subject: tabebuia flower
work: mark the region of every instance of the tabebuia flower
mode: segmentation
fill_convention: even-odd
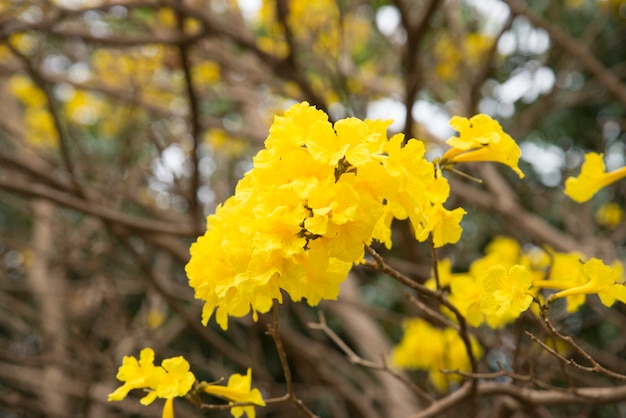
[[[334,299],[353,264],[362,262],[365,246],[376,240],[391,248],[391,224],[394,219],[410,219],[417,240],[424,241],[431,237],[437,247],[459,241],[462,231],[460,223],[465,212],[462,208],[448,209],[444,207],[450,191],[448,183],[435,166],[424,158],[424,143],[415,139],[406,140],[401,133],[388,138],[387,128],[391,121],[343,119],[331,125],[325,113],[304,102],[290,107],[284,115],[275,117],[263,149],[253,159],[253,167],[237,185],[234,196],[229,198],[208,217],[206,233],[190,247],[191,258],[186,267],[190,285],[195,291],[195,296],[204,301],[202,320],[205,325],[214,314],[222,329],[227,329],[229,316],[241,317],[251,312],[255,321],[258,313],[270,311],[274,300],[282,301],[283,290],[295,301],[305,298],[312,307],[324,299]]]
[[[132,356],[125,356],[116,376],[124,384],[108,395],[108,401],[122,401],[132,389],[142,389],[148,393],[139,401],[143,405],[148,405],[158,398],[165,399],[162,418],[174,418],[173,398],[186,396],[191,390],[196,380],[190,369],[189,363],[181,356],[165,359],[161,362],[161,366],[154,365],[154,351],[150,348],[144,348],[140,353],[139,360]],[[232,403],[248,403],[264,407],[265,403],[258,389],[251,389],[251,369],[248,369],[246,375],[234,374],[229,377],[228,386],[224,386],[202,382],[200,386],[204,392],[223,398]],[[253,405],[247,406],[235,406],[231,407],[231,413],[235,418],[239,418],[245,413],[248,418],[255,418],[255,411]]]
[[[582,270],[586,279],[584,283],[560,291],[550,296],[548,302],[556,299],[578,295],[598,294],[601,302],[606,306],[610,306],[617,300],[626,303],[626,287],[623,280],[623,272],[621,264],[617,263],[613,266],[606,265],[600,260],[596,258],[592,258],[582,265]]]
[[[531,273],[525,266],[516,264],[509,268],[499,265],[491,266],[483,278],[482,281],[484,291],[481,303],[481,310],[485,316],[485,320],[490,327],[495,327],[501,323],[505,323],[518,318],[520,314],[528,309],[533,299],[533,295],[529,290],[532,285]]]
[[[181,356],[163,360],[161,366],[154,366],[154,351],[150,348],[144,348],[140,353],[139,360],[132,356],[125,356],[116,376],[124,384],[108,395],[108,401],[122,401],[132,389],[144,389],[148,393],[139,401],[143,405],[148,405],[158,398],[166,399],[163,412],[163,418],[173,418],[173,398],[184,396],[190,391],[195,380],[193,373],[189,371],[189,363]]]
[[[450,124],[460,134],[447,140],[446,143],[452,147],[441,156],[441,166],[448,166],[464,162],[497,162],[509,166],[520,178],[524,178],[524,173],[518,167],[521,151],[516,142],[505,132],[497,121],[484,114],[478,114],[468,119],[456,116],[451,119]]]
[[[206,385],[203,389],[205,393],[218,396],[231,402],[229,404],[238,403],[249,403],[261,406],[266,406],[259,389],[251,389],[251,369],[247,369],[246,375],[234,374],[230,376],[227,386],[215,385]],[[235,418],[239,418],[245,413],[248,418],[256,418],[254,406],[250,405],[248,406],[232,406],[231,413]]]
[[[565,194],[575,201],[581,203],[589,200],[601,189],[625,177],[626,177],[626,166],[610,172],[606,172],[603,160],[603,154],[593,153],[586,153],[585,160],[581,168],[581,172],[578,177],[569,177],[565,183]]]

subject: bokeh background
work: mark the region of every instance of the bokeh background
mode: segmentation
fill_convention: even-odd
[[[201,302],[195,301],[184,271],[190,244],[204,232],[206,216],[233,192],[236,182],[251,166],[251,158],[262,146],[273,117],[295,102],[306,101],[327,112],[332,120],[348,117],[393,119],[390,129],[425,141],[430,159],[441,155],[453,130],[448,126],[450,116],[483,113],[496,117],[521,146],[524,181],[505,168],[487,165],[465,167],[468,173],[484,180],[481,184],[453,175],[451,205],[466,208],[462,241],[440,251],[461,269],[480,256],[485,245],[498,234],[514,237],[523,245],[549,246],[561,251],[579,251],[608,260],[623,257],[626,226],[622,221],[626,182],[615,184],[583,206],[562,195],[564,178],[577,174],[586,151],[603,152],[609,170],[623,166],[626,117],[626,2],[615,0],[483,0],[238,0],[0,0],[0,417],[159,417],[161,405],[142,406],[134,399],[108,404],[105,396],[119,384],[114,377],[123,355],[137,355],[141,347],[152,346],[161,358],[184,354],[197,377],[210,381],[253,367],[254,384],[268,397],[284,394],[284,379],[275,348],[265,330],[272,316],[232,320],[227,334],[212,322],[205,328],[200,323]],[[355,365],[323,334],[306,326],[323,310],[332,329],[362,357],[380,361],[400,339],[402,319],[418,314],[400,284],[357,266],[344,285],[339,300],[314,308],[285,301],[280,310],[281,329],[298,396],[321,417],[399,417],[418,412],[425,404],[410,388],[386,373]],[[590,302],[581,312],[561,318],[563,328],[613,371],[626,373],[625,307],[606,309]],[[477,400],[472,411],[478,416],[619,416],[626,413],[626,403],[547,406],[515,403],[505,396]],[[430,247],[415,241],[407,223],[395,223],[393,250],[383,253],[390,264],[421,282],[430,276]],[[521,329],[509,328],[487,338],[485,372],[509,361]],[[561,364],[535,347],[533,358],[544,382],[565,386]],[[290,403],[257,408],[258,416],[292,417],[299,413]],[[574,370],[569,377],[580,386],[607,386],[607,378]],[[177,400],[177,416],[230,416],[228,411],[202,411]],[[418,370],[406,376],[436,397],[440,396]]]

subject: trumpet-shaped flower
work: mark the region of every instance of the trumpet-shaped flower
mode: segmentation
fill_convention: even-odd
[[[503,131],[499,123],[487,115],[479,114],[469,119],[456,116],[451,119],[450,125],[459,132],[459,136],[450,138],[445,142],[452,147],[441,157],[441,165],[445,166],[463,162],[473,162],[488,161],[497,162],[507,165],[517,173],[520,178],[524,177],[523,172],[519,169],[518,164],[521,154],[521,150],[515,141]]]
[[[583,265],[584,255],[577,252],[563,253],[555,252],[551,254],[551,262],[549,266],[549,275],[548,279],[542,280],[533,280],[533,286],[541,288],[560,290],[564,290],[578,287],[584,284],[589,280],[582,268]],[[574,313],[585,303],[585,295],[581,293],[575,293],[565,296],[567,312]]]
[[[579,175],[578,177],[569,177],[565,183],[565,194],[575,201],[581,203],[589,200],[601,189],[625,177],[626,177],[626,166],[611,172],[606,172],[603,160],[603,154],[593,153],[587,153]]]
[[[581,267],[584,273],[589,280],[584,284],[566,289],[550,296],[547,301],[575,295],[580,295],[597,294],[602,302],[605,306],[610,306],[617,300],[626,303],[626,287],[623,282],[621,265],[616,265],[613,267],[605,265],[602,261],[596,258],[592,258]]]
[[[157,397],[166,399],[163,414],[164,418],[173,418],[173,398],[184,396],[190,391],[195,380],[193,373],[189,371],[189,363],[181,356],[163,360],[161,366],[154,366],[154,351],[150,348],[144,348],[140,353],[139,362],[135,357],[125,356],[116,376],[124,384],[108,395],[108,401],[121,401],[127,396],[130,390],[137,389],[144,389],[149,392],[139,401],[142,405],[150,405]]]
[[[246,375],[235,374],[230,376],[227,386],[213,385],[206,385],[203,389],[206,393],[217,396],[228,400],[230,404],[237,403],[249,403],[261,406],[266,406],[259,389],[251,389],[251,369],[247,369]],[[231,413],[235,418],[239,418],[245,413],[248,418],[255,418],[255,410],[253,405],[248,406],[235,406],[231,408]]]
[[[496,327],[500,324],[505,323],[512,319],[516,318],[529,307],[534,297],[529,290],[532,285],[532,280],[530,271],[521,265],[514,265],[508,269],[500,265],[491,266],[482,280],[484,291],[483,298],[481,304],[481,309],[485,316],[486,322],[492,327]]]

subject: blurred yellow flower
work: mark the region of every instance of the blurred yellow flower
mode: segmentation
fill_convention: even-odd
[[[444,374],[440,370],[449,370],[470,371],[471,367],[466,348],[461,338],[456,331],[450,328],[438,328],[434,327],[424,320],[419,318],[415,318],[403,322],[404,333],[400,342],[393,350],[391,356],[392,363],[398,367],[406,369],[420,369],[428,371],[428,377],[439,392],[449,390],[450,383],[461,381],[461,376],[454,374]],[[470,338],[473,354],[478,359],[483,353],[475,339]]]
[[[578,177],[569,177],[565,183],[565,194],[575,201],[581,203],[590,200],[596,192],[608,185],[626,177],[626,166],[611,172],[605,172],[605,166],[603,160],[603,154],[590,152],[585,155],[585,159]]]
[[[624,214],[623,211],[622,206],[614,202],[608,202],[601,205],[599,209],[596,211],[595,216],[596,221],[599,225],[610,229],[614,228],[622,223]]]
[[[551,254],[551,262],[549,266],[549,275],[548,279],[542,280],[533,280],[533,286],[540,288],[561,290],[579,287],[589,280],[582,269],[584,257],[582,253],[577,252],[563,253],[555,252]],[[567,312],[572,313],[576,312],[585,302],[585,294],[571,294],[566,296],[566,308]]]

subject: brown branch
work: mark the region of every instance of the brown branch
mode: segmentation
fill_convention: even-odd
[[[364,264],[374,269],[386,274],[408,287],[415,290],[419,293],[436,299],[441,304],[447,308],[455,315],[459,327],[458,332],[464,344],[471,366],[472,373],[477,371],[477,365],[468,330],[467,321],[455,305],[451,303],[441,291],[434,291],[412,280],[393,268],[386,264],[383,258],[374,250],[370,247],[366,245],[364,250],[373,257],[374,261],[365,260]],[[470,382],[474,386],[475,382]]]
[[[545,325],[547,326],[551,333],[563,341],[567,343],[580,355],[588,362],[592,365],[590,366],[584,366],[576,362],[575,360],[566,358],[556,351],[541,341],[535,336],[528,332],[525,333],[538,343],[547,351],[568,365],[584,371],[598,373],[617,380],[626,381],[626,375],[614,372],[605,368],[599,363],[569,336],[563,334],[557,330],[547,316],[548,309],[548,305],[542,307],[541,312],[541,316]]]
[[[17,50],[9,41],[6,45],[10,50],[24,65],[26,70],[33,81],[41,90],[44,94],[46,98],[46,106],[47,110],[51,116],[55,130],[57,141],[64,167],[69,174],[70,180],[75,192],[82,197],[86,197],[85,190],[78,181],[75,168],[70,154],[67,133],[63,125],[59,111],[60,106],[58,102],[45,79],[41,76],[41,72],[34,66],[30,59]]]
[[[179,296],[170,293],[157,278],[157,274],[151,265],[145,253],[139,253],[129,240],[129,236],[123,231],[118,231],[114,228],[109,228],[112,234],[116,236],[136,261],[140,269],[144,274],[140,276],[146,281],[147,285],[154,289],[159,295],[163,297],[172,311],[175,312],[192,332],[209,347],[213,347],[231,361],[244,367],[253,363],[252,357],[243,351],[239,350],[226,339],[217,333],[206,327],[204,327],[198,319],[197,315],[193,314],[178,300]]]
[[[429,0],[422,10],[421,14],[415,22],[412,21],[411,5],[402,0],[394,0],[394,3],[400,12],[401,23],[406,33],[407,37],[404,51],[403,60],[405,83],[404,87],[405,93],[404,102],[406,111],[404,132],[408,139],[413,137],[413,117],[412,112],[417,94],[421,87],[422,81],[422,72],[419,66],[418,53],[421,40],[427,31],[429,22],[434,13],[443,2],[436,0]]]
[[[286,352],[283,345],[279,330],[278,302],[275,298],[273,301],[273,323],[269,325],[267,332],[272,338],[277,349],[284,375],[287,392],[284,396],[280,398],[291,402],[306,415],[311,418],[318,418],[295,394],[293,387],[292,375],[287,358]]]
[[[191,136],[193,143],[191,151],[191,158],[193,169],[190,188],[190,214],[193,222],[193,226],[198,229],[198,234],[201,234],[204,228],[203,215],[203,209],[200,201],[198,195],[200,187],[200,148],[201,140],[200,135],[201,131],[199,103],[192,77],[192,65],[189,53],[190,44],[185,44],[178,47],[180,59],[185,81],[186,96],[188,100],[191,129]],[[184,35],[184,17],[178,13],[178,28]]]
[[[410,388],[421,398],[429,403],[434,402],[433,398],[420,387],[416,385],[411,381],[401,374],[391,370],[385,362],[379,363],[369,360],[364,359],[358,355],[331,329],[327,325],[325,316],[321,310],[318,313],[319,323],[309,323],[308,326],[312,329],[320,330],[329,338],[341,349],[352,364],[360,365],[372,369],[385,371],[402,382]]]
[[[87,214],[92,215],[107,221],[119,224],[130,229],[153,233],[169,234],[174,236],[193,237],[195,233],[193,229],[185,225],[177,225],[156,220],[149,220],[125,214],[114,209],[102,206],[94,202],[89,202],[64,192],[53,189],[41,184],[28,182],[15,178],[10,180],[0,177],[0,189],[19,193],[27,196],[44,198],[65,207],[77,210]]]

